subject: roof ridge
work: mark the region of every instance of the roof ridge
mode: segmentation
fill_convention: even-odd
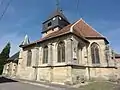
[[[82,18],[81,18],[75,22],[70,28],[70,32],[73,32],[73,28],[78,22],[79,24],[79,20],[80,22]]]
[[[83,22],[96,32],[102,36],[102,37],[107,39],[108,41],[108,38],[107,37],[103,35],[90,25],[85,21],[86,20],[81,19]]]
[[[15,58],[19,58],[19,55],[20,51],[17,52],[7,59],[8,60],[12,60],[13,59],[14,61]]]
[[[89,27],[102,36],[105,37],[104,35],[103,35],[90,25],[84,20],[82,19],[83,22]]]
[[[75,22],[70,28],[70,33],[71,31],[73,34],[74,29],[75,31],[74,26],[82,20],[84,19],[81,18]],[[83,39],[88,40],[83,36],[85,35],[80,33],[82,33],[81,30],[79,34]],[[79,28],[79,27],[78,26],[78,28]]]

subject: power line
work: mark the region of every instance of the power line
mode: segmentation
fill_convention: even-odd
[[[77,0],[76,11],[77,9],[77,17],[79,17],[79,2],[81,1]]]
[[[9,1],[6,6],[3,12],[0,17],[0,21],[1,21],[7,10],[9,6],[12,1],[13,0],[9,0]]]

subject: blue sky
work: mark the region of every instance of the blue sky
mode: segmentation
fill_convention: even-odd
[[[4,16],[0,22],[0,52],[2,49],[6,44],[9,40],[11,43],[11,55],[19,50],[19,48],[18,46],[21,42],[27,33],[31,41],[37,40],[40,39],[41,35],[42,26],[42,22],[44,22],[47,18],[56,8],[56,4],[55,0],[13,0]],[[77,0],[60,0],[60,6],[64,12],[65,15],[71,23],[81,18],[81,17],[89,24],[99,32],[106,36],[110,42],[111,47],[117,52],[120,52],[120,8],[120,1],[118,0],[80,0],[78,10],[77,9]],[[4,0],[4,2],[1,6],[0,4],[0,16],[3,11],[6,5],[9,0]],[[2,0],[0,0],[1,3]]]

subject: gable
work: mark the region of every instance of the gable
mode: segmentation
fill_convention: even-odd
[[[105,37],[102,35],[94,29],[89,25],[82,19],[74,26],[75,31],[76,30],[78,30],[76,31],[80,33],[85,37]]]

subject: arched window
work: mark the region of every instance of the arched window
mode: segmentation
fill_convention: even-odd
[[[58,49],[57,47],[58,51],[58,62],[65,62],[65,43],[63,42],[59,42],[58,45]]]
[[[98,46],[96,43],[93,43],[91,46],[91,52],[92,64],[100,64],[99,49]]]
[[[43,49],[43,64],[48,63],[48,46],[45,46]]]
[[[78,63],[80,63],[81,65],[82,61],[82,47],[79,42],[77,49],[77,55]]]
[[[28,50],[27,57],[27,66],[31,66],[32,56],[32,51],[30,50]]]

